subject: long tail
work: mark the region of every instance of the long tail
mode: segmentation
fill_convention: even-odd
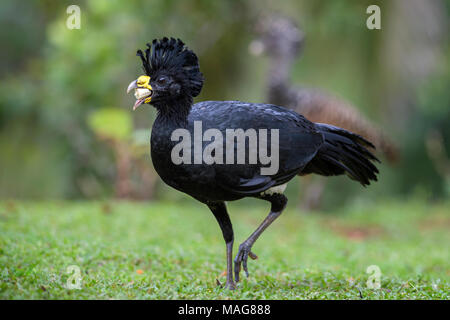
[[[343,129],[327,124],[316,123],[319,130],[324,135],[325,141],[315,156],[300,173],[303,174],[314,173],[327,176],[347,174],[350,178],[359,182],[364,186],[369,185],[371,180],[377,181],[376,174],[380,172],[372,162],[380,162],[366,147],[374,148],[373,144],[360,136]]]
[[[293,109],[304,116],[309,120],[313,122],[324,123],[336,126],[360,135],[372,142],[375,146],[386,158],[388,162],[394,164],[398,162],[401,156],[397,145],[386,134],[370,121],[351,104],[316,89],[306,88],[300,88],[295,90],[297,99]]]

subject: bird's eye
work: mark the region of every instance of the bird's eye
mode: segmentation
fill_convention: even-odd
[[[160,79],[159,77],[157,81],[158,83],[158,84],[162,85],[166,83],[167,79],[164,77],[160,77]]]

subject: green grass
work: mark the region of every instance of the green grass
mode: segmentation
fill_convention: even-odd
[[[351,206],[334,213],[300,213],[291,205],[257,242],[253,249],[260,259],[249,261],[250,277],[243,280],[233,293],[218,286],[216,278],[224,284],[225,277],[220,275],[225,269],[225,246],[218,226],[207,208],[192,200],[178,205],[166,203],[92,202],[43,202],[39,203],[0,201],[0,299],[362,299],[448,299],[450,270],[450,203],[431,205],[415,200]],[[235,248],[248,236],[267,213],[268,208],[255,200],[239,204],[231,203],[229,209],[235,230]],[[365,272],[369,265],[377,265],[382,272],[380,289],[370,289],[365,285],[369,275]],[[79,266],[81,273],[81,289],[67,289],[66,284],[71,275],[66,268],[71,265]]]

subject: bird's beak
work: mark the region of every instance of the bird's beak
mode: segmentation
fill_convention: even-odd
[[[132,81],[129,85],[127,89],[127,94],[131,92],[134,88],[135,92],[136,101],[133,107],[133,111],[134,110],[142,104],[145,103],[150,103],[153,92],[152,88],[149,83],[150,78],[146,76],[141,76],[139,79]],[[141,78],[146,78],[144,79]]]
[[[139,88],[137,86],[137,80],[133,80],[135,81],[132,81],[129,85],[127,89],[127,94],[129,94],[131,90]]]

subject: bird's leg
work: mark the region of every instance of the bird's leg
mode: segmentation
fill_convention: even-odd
[[[227,273],[226,277],[227,277],[226,281],[225,288],[232,290],[234,290],[236,287],[233,277],[233,257],[232,253],[233,245],[233,240],[230,240],[232,241],[226,243],[226,249],[227,269]]]
[[[226,282],[225,287],[231,290],[234,290],[236,286],[233,277],[233,260],[232,253],[234,237],[232,226],[226,207],[225,202],[212,202],[207,204],[214,215],[222,231],[224,239],[226,243],[227,272],[227,278]]]
[[[287,203],[287,198],[282,194],[272,194],[270,195],[265,195],[260,198],[271,202],[271,210],[269,214],[253,233],[239,246],[238,252],[234,261],[234,267],[235,279],[237,283],[239,280],[239,275],[241,267],[241,262],[247,277],[248,277],[248,272],[247,263],[248,257],[253,259],[257,259],[257,256],[250,250],[255,242],[267,227],[281,214]]]

